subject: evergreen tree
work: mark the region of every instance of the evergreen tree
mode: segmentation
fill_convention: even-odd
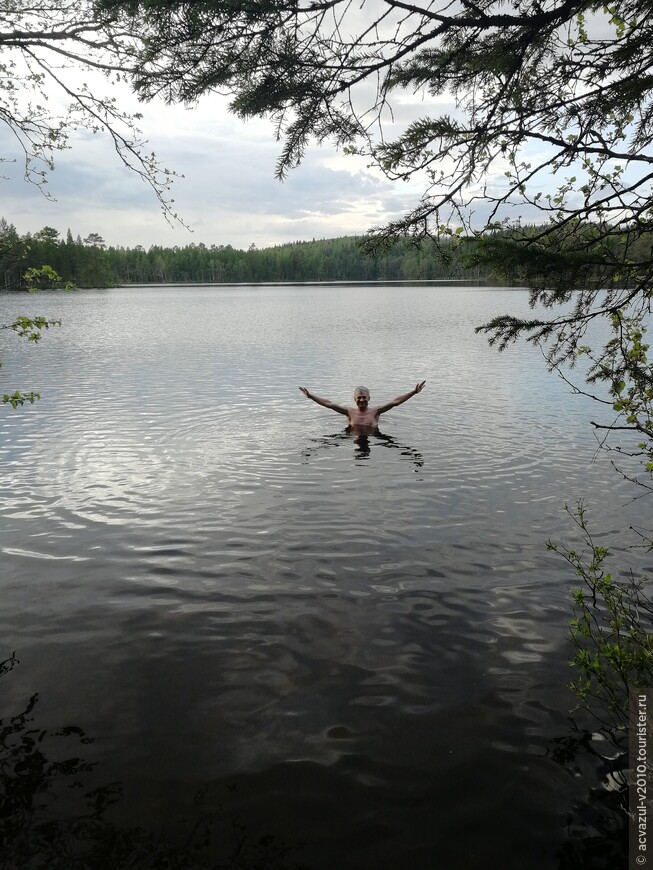
[[[6,290],[15,288],[20,285],[27,249],[26,241],[20,238],[14,225],[1,218],[0,223],[0,287]]]

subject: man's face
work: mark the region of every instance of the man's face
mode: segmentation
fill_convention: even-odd
[[[362,411],[366,410],[368,406],[369,398],[366,394],[362,393],[355,396],[355,401],[358,408]]]

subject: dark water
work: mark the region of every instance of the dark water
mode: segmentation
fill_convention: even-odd
[[[596,528],[609,534],[629,522],[628,491],[597,448],[587,420],[597,411],[545,370],[538,351],[521,347],[499,356],[472,328],[497,313],[528,311],[525,293],[469,288],[264,287],[120,290],[2,297],[3,321],[18,311],[61,316],[65,323],[35,347],[5,337],[3,384],[42,390],[40,404],[0,415],[2,577],[0,619],[4,657],[15,650],[21,664],[2,679],[2,715],[19,710],[26,697],[38,691],[33,727],[52,729],[75,724],[94,740],[80,747],[70,735],[53,741],[53,753],[80,755],[96,766],[87,775],[88,787],[119,781],[124,795],[109,813],[116,824],[143,827],[173,841],[183,838],[198,811],[213,814],[226,855],[233,846],[235,817],[250,843],[265,833],[298,849],[294,858],[313,870],[369,868],[557,868],[569,817],[588,794],[587,783],[551,758],[550,741],[569,729],[568,589],[574,582],[563,562],[546,552],[546,540],[572,537],[562,505],[586,497]],[[426,390],[382,418],[382,436],[358,442],[343,431],[343,418],[304,399],[297,385],[345,404],[358,383],[369,385],[373,404],[402,393],[424,378]],[[61,804],[71,816],[78,812],[72,796]]]

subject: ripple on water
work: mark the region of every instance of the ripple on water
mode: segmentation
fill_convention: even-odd
[[[495,355],[472,330],[507,304],[493,292],[411,290],[411,306],[399,292],[377,287],[360,291],[355,301],[370,315],[365,330],[351,323],[353,289],[116,291],[76,296],[75,318],[35,355],[17,351],[29,380],[42,385],[42,405],[0,420],[3,586],[0,625],[12,648],[23,650],[31,692],[54,686],[51,714],[92,732],[114,779],[125,778],[140,796],[125,809],[130,821],[151,813],[159,825],[177,812],[160,797],[219,781],[253,786],[243,808],[307,833],[330,848],[311,852],[312,867],[430,867],[436,853],[443,866],[457,867],[451,843],[474,841],[488,866],[500,866],[508,841],[516,854],[542,855],[563,828],[565,788],[541,747],[567,713],[567,574],[545,551],[546,538],[565,528],[560,507],[582,495],[596,498],[598,519],[612,529],[616,487],[593,457],[594,443],[574,405],[525,353]],[[357,440],[343,432],[342,419],[306,401],[296,389],[302,382],[337,401],[347,401],[353,383],[366,382],[380,399],[403,392],[418,376],[427,378],[427,390],[382,419],[384,436]],[[523,811],[515,820],[514,793],[519,793]]]

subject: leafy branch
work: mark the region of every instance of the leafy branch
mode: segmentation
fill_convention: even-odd
[[[574,510],[564,507],[580,532],[584,547],[583,551],[549,542],[548,549],[561,555],[573,569],[583,585],[571,590],[574,614],[569,624],[571,641],[576,651],[570,662],[578,674],[569,686],[578,698],[577,709],[583,708],[602,721],[605,726],[622,734],[628,726],[628,698],[630,689],[653,685],[653,604],[647,594],[644,582],[630,573],[626,579],[618,579],[608,569],[609,549],[597,543],[588,526],[586,505],[580,500]]]
[[[61,320],[55,319],[49,319],[43,316],[36,316],[18,315],[13,322],[6,324],[0,324],[0,330],[11,330],[20,337],[35,343],[41,340],[44,331],[54,326],[61,326]],[[32,267],[24,272],[24,279],[29,292],[36,292],[39,285],[45,283],[50,286],[63,284],[66,291],[74,288],[70,282],[64,282],[60,275],[47,264],[38,268]],[[2,404],[9,404],[15,409],[28,403],[32,404],[41,397],[40,393],[32,391],[26,393],[16,389],[13,393],[4,393],[2,397]]]

